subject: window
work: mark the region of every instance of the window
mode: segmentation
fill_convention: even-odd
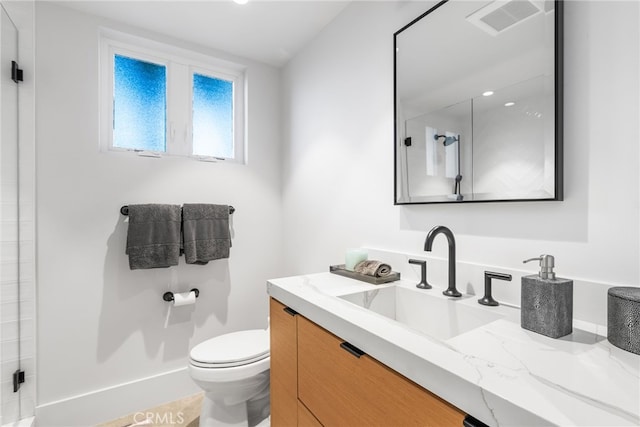
[[[244,70],[241,66],[193,52],[115,32],[104,30],[101,40],[101,145],[103,150],[121,151],[156,157],[167,155],[189,156],[202,160],[212,161],[221,160],[244,163]]]
[[[113,147],[137,150],[147,150],[157,152],[166,152],[166,66],[114,54],[113,141]]]
[[[195,155],[232,157],[233,153],[233,82],[200,74],[193,74],[192,96],[193,108],[193,151]]]

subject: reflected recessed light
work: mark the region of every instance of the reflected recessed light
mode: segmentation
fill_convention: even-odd
[[[503,105],[506,107],[510,107],[515,105],[515,102],[508,102]]]
[[[481,95],[486,96],[490,96],[494,94],[494,92],[492,91],[486,91]]]
[[[248,0],[233,0],[234,2],[238,4],[243,5],[248,3]]]

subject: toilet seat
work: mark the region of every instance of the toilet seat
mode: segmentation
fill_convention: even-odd
[[[257,362],[269,357],[269,332],[266,330],[247,330],[222,335],[205,341],[195,346],[190,353],[190,361],[191,365],[203,368],[227,368],[243,366]]]

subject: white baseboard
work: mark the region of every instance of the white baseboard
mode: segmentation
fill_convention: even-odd
[[[32,427],[34,426],[35,418],[33,417],[27,417],[29,418],[24,418],[14,422],[10,423],[3,424],[2,427]]]
[[[191,380],[186,367],[180,369],[137,380],[65,399],[36,406],[36,416],[35,425],[42,427],[67,427],[95,425],[169,402],[174,401],[201,391],[197,385]]]

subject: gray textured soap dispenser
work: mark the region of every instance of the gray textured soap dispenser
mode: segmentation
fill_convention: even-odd
[[[521,302],[521,327],[546,336],[557,338],[570,334],[572,330],[573,300],[573,281],[555,277],[554,268],[554,257],[550,255],[541,255],[539,257],[526,260],[522,263],[536,260],[540,261],[540,271],[538,275],[531,275],[522,277]]]

